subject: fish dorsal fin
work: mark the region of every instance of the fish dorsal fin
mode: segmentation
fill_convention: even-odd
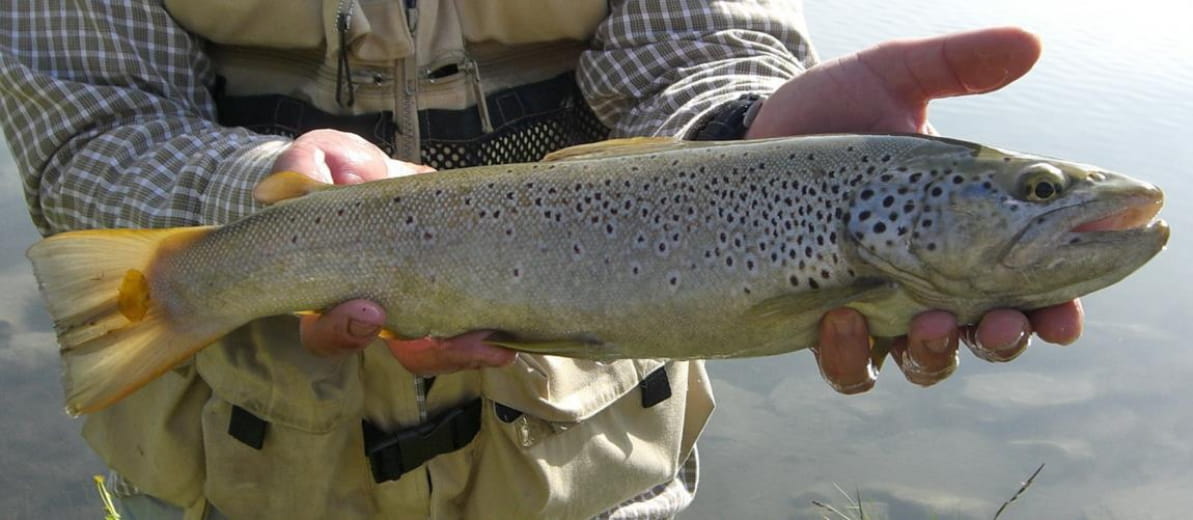
[[[626,138],[614,139],[572,146],[552,152],[543,157],[542,162],[551,162],[569,160],[603,158],[677,149],[689,144],[685,141],[674,137],[632,137]]]
[[[301,173],[293,171],[282,171],[272,174],[263,179],[253,190],[253,198],[263,204],[271,205],[281,201],[300,197],[316,191],[333,187],[331,185],[321,182]]]

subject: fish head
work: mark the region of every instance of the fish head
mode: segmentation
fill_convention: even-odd
[[[1163,193],[1154,185],[1093,166],[1016,153],[965,143],[939,140],[895,159],[887,172],[855,191],[847,226],[859,256],[889,278],[902,283],[912,297],[934,308],[954,309],[968,320],[995,306],[1028,309],[1060,303],[1113,284],[1133,272],[1164,248],[1169,235],[1167,224],[1156,218],[1163,202]]]

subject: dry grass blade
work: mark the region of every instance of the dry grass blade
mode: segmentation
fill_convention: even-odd
[[[860,490],[856,491],[857,495],[855,500],[853,496],[843,490],[839,485],[834,482],[833,485],[838,492],[844,497],[849,504],[846,510],[856,510],[860,516],[856,518],[843,512],[831,505],[813,499],[811,503],[816,506],[831,512],[835,516],[834,518],[841,520],[865,520],[866,518],[861,502]],[[821,518],[825,520],[833,520],[826,516]]]
[[[997,520],[1006,508],[1010,504],[1020,497],[1020,495],[1026,491],[1030,487],[1037,475],[1041,472],[1045,465],[1043,462],[1029,477],[1012,497],[1002,504],[992,519]]]
[[[835,518],[842,520],[854,520],[854,519],[837,509],[833,506],[816,500],[812,500],[811,503],[816,506],[826,510],[835,515]],[[827,516],[821,518],[825,520],[832,520]]]

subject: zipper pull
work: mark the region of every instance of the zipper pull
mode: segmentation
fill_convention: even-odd
[[[419,11],[417,4],[417,0],[406,0],[405,5],[406,15],[409,31],[412,37],[416,34],[417,30]],[[418,45],[416,41],[414,45]]]
[[[494,130],[490,113],[482,83],[478,65],[474,59],[470,56],[465,55],[460,64],[472,89],[477,102],[477,108],[480,119],[482,130],[485,134],[491,134]]]

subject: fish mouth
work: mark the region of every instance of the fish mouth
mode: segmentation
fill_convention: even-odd
[[[1043,258],[1047,257],[1053,262],[1068,261],[1094,253],[1100,248],[1111,246],[1135,252],[1146,250],[1153,254],[1159,252],[1167,242],[1169,234],[1167,223],[1157,218],[1163,203],[1163,195],[1158,188],[1147,186],[1121,193],[1084,201],[1058,208],[1033,218],[1027,226],[1023,228],[1003,254],[1001,263],[1008,268],[1021,268],[1038,263]],[[1051,253],[1045,254],[1042,244],[1052,244]]]
[[[1079,224],[1071,229],[1070,233],[1115,232],[1129,231],[1156,227],[1166,227],[1166,223],[1157,217],[1163,205],[1162,197],[1134,196],[1122,203],[1127,207],[1109,208],[1110,213],[1099,216]]]

